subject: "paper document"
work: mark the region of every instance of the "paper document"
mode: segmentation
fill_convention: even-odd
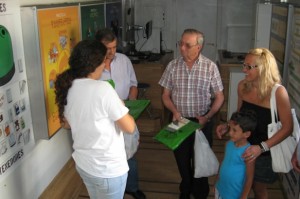
[[[188,119],[184,118],[180,120],[181,121],[176,120],[170,123],[166,128],[166,130],[173,132],[177,131],[178,130],[190,122]]]

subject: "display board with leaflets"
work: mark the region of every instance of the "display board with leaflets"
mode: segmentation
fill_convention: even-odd
[[[4,0],[0,2],[0,86],[0,182],[6,178],[17,167],[21,161],[29,152],[34,147],[34,143],[32,125],[32,121],[30,108],[26,70],[24,58],[24,53],[20,19],[20,13],[18,1],[14,0]]]

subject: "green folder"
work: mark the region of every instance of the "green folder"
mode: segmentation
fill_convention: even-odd
[[[114,89],[115,87],[115,82],[111,79],[107,79],[109,80],[104,80],[107,81]]]
[[[172,132],[167,130],[167,126],[160,130],[160,132],[153,138],[156,140],[160,142],[172,150],[174,150],[189,136],[197,129],[201,128],[201,125],[198,123],[191,121],[189,121],[186,125],[177,130],[178,131]]]
[[[150,100],[125,100],[127,101],[123,101],[125,102],[125,106],[129,109],[129,114],[136,120],[146,108],[150,103]]]

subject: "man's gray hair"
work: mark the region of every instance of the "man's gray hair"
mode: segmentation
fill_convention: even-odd
[[[196,34],[197,36],[197,44],[202,45],[203,45],[204,41],[204,34],[201,32],[195,29],[185,29],[183,33],[182,32],[182,36],[185,34]]]

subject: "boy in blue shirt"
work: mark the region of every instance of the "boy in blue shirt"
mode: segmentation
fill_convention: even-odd
[[[250,192],[253,180],[255,162],[246,163],[242,155],[247,148],[251,145],[247,140],[251,133],[256,128],[257,122],[256,116],[255,112],[248,110],[244,110],[242,111],[233,113],[230,120],[228,124],[230,128],[229,132],[230,140],[226,143],[225,154],[224,159],[220,168],[219,174],[216,185],[215,194],[215,199],[246,199]]]

